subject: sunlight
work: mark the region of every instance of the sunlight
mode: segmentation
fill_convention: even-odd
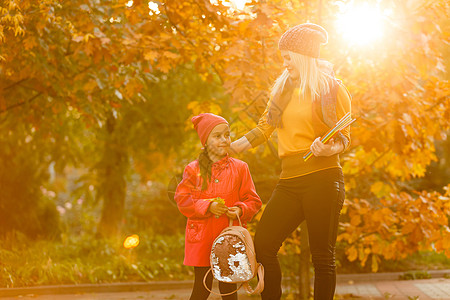
[[[245,6],[246,3],[250,1],[247,0],[232,0],[230,1],[237,10],[243,10]]]
[[[138,246],[139,244],[139,236],[135,234],[134,235],[128,236],[125,240],[123,244],[126,249],[134,248]]]
[[[377,7],[373,7],[366,4],[365,5],[355,6],[346,6],[341,8],[341,12],[336,22],[337,28],[344,38],[351,44],[364,45],[374,42],[383,36],[384,24],[384,20],[385,14],[380,11]]]
[[[148,1],[148,6],[150,10],[149,15],[160,14],[159,8],[158,4],[152,1],[150,1],[149,3]]]
[[[151,16],[160,14],[158,3],[151,1],[148,2],[148,7],[150,11],[149,10],[149,15],[151,15]],[[133,0],[129,0],[125,5],[130,8],[131,7],[133,6],[134,2]]]

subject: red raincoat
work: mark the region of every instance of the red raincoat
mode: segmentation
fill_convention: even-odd
[[[198,160],[193,161],[186,166],[183,176],[183,180],[179,184],[176,190],[175,197],[180,212],[188,218],[187,222],[185,240],[185,255],[184,264],[190,266],[210,266],[210,253],[213,241],[229,223],[228,217],[224,214],[217,219],[208,209],[211,203],[208,199],[219,197],[223,198],[227,207],[237,206],[241,208],[243,213],[240,218],[243,224],[251,220],[261,207],[262,203],[260,198],[256,192],[247,164],[243,161],[226,156],[226,157],[217,162],[212,165],[212,171],[211,180],[206,191],[201,191],[202,181]],[[234,224],[237,225],[239,221],[235,220]]]

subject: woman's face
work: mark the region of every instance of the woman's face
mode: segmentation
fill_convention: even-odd
[[[288,51],[284,50],[281,50],[280,52],[284,62],[283,65],[288,71],[290,75],[291,78],[296,79],[299,77],[299,72],[297,68],[294,65],[292,61]]]
[[[229,125],[225,124],[220,124],[215,126],[209,135],[206,144],[207,149],[211,160],[215,161],[219,160],[227,155],[231,142]]]

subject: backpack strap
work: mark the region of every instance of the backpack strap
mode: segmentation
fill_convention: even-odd
[[[211,267],[205,275],[203,279],[203,284],[206,290],[215,295],[222,296],[227,296],[236,293],[244,284],[244,283],[239,286],[236,290],[228,293],[223,294],[219,293],[217,293],[208,288],[206,284],[206,279],[208,275],[211,271],[212,270]]]
[[[262,264],[260,263],[258,263],[257,275],[258,281],[257,285],[256,285],[255,289],[252,289],[252,288],[247,281],[243,285],[249,295],[251,295],[260,294],[264,289],[264,268]]]
[[[206,279],[209,273],[213,270],[210,268],[205,275],[203,279],[203,284],[206,290],[215,295],[222,296],[227,296],[236,293],[243,285],[246,290],[246,292],[250,295],[260,294],[263,291],[264,287],[264,268],[262,264],[258,262],[257,273],[258,283],[254,290],[251,287],[248,282],[245,282],[240,285],[236,290],[225,294],[217,293],[208,288],[206,284]],[[238,213],[236,211],[236,215],[239,222],[239,224],[242,228],[242,224]],[[229,226],[233,226],[233,221],[230,217],[229,220]]]
[[[242,228],[243,226],[238,213],[236,211],[237,220],[238,218],[239,224]],[[229,227],[233,226],[233,221],[230,217],[229,220]]]

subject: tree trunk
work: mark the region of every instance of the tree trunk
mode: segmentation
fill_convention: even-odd
[[[104,154],[98,168],[99,180],[100,184],[98,192],[98,196],[103,200],[101,219],[97,229],[97,234],[104,237],[116,235],[119,231],[123,217],[126,192],[126,182],[125,177],[128,164],[128,158],[125,147],[120,140],[120,133],[116,130],[116,120],[112,115],[107,119],[106,126],[107,136],[105,142]]]
[[[300,264],[299,271],[300,275],[299,282],[299,300],[308,300],[310,296],[310,250],[309,246],[307,226],[306,222],[303,222],[300,227],[301,228],[300,237],[300,246],[301,250],[300,257]]]

